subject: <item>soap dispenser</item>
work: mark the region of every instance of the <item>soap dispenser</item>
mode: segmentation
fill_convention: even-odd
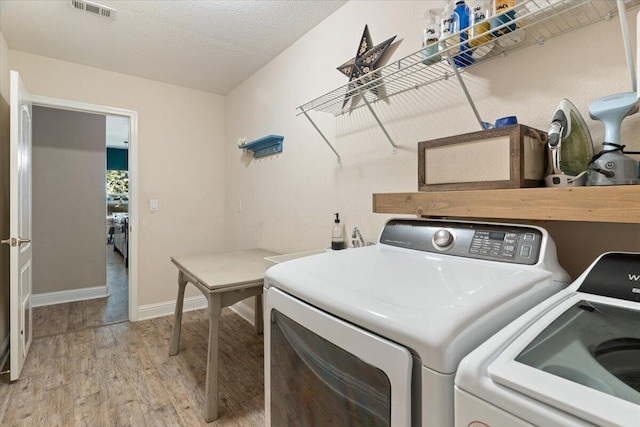
[[[331,247],[332,250],[338,250],[345,249],[345,233],[344,228],[340,222],[339,213],[335,213],[334,225],[332,230]]]

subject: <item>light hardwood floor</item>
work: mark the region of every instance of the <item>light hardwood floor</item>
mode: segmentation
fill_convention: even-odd
[[[203,417],[204,387],[207,347],[208,317],[206,310],[184,313],[180,354],[170,357],[168,351],[173,316],[131,323],[125,322],[39,337],[34,340],[20,380],[9,384],[6,375],[0,377],[0,426],[9,426],[253,426],[264,426],[263,359],[263,339],[250,324],[228,309],[224,309],[220,324],[220,418],[212,423],[206,424]]]
[[[35,338],[110,324],[128,320],[128,272],[124,265],[124,260],[121,254],[113,249],[113,244],[107,244],[106,249],[106,273],[109,296],[104,298],[39,307],[33,308],[33,333]]]

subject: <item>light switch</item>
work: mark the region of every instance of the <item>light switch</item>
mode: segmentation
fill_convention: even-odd
[[[159,208],[158,200],[156,199],[151,199],[150,202],[150,210],[153,211],[157,211]]]

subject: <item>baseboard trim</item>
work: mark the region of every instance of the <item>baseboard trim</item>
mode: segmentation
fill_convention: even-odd
[[[108,290],[106,284],[105,286],[101,286],[77,289],[53,292],[45,293],[33,294],[31,298],[32,307],[37,307],[85,300],[108,297]]]
[[[175,301],[166,301],[166,302],[144,305],[138,307],[138,320],[145,320],[170,315],[175,313],[175,308],[176,304]],[[183,311],[184,312],[207,308],[207,301],[203,295],[192,297],[184,297]]]
[[[9,348],[10,338],[10,334],[7,330],[7,335],[3,341],[0,345],[0,371],[2,370],[6,363],[9,357]]]
[[[144,305],[138,307],[138,320],[144,320],[175,314],[175,301],[166,301],[166,302]],[[207,302],[205,297],[202,294],[201,296],[189,297],[185,297],[183,305],[183,312],[185,312],[207,308]],[[242,302],[239,302],[229,307],[229,308],[251,324],[254,325],[254,310],[250,307]]]
[[[255,326],[255,318],[254,309],[248,305],[243,301],[241,301],[229,307],[229,308],[245,320],[251,324]]]

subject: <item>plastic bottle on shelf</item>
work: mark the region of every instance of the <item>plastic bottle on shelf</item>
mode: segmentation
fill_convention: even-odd
[[[469,45],[473,52],[472,56],[475,60],[479,60],[492,51],[495,44],[490,29],[490,18],[492,11],[492,0],[474,0],[471,7],[471,18],[469,36]]]
[[[469,35],[468,30],[470,22],[470,10],[465,1],[463,0],[459,0],[455,2],[455,7],[453,11],[453,32],[458,34],[458,37],[453,37],[458,40],[460,44],[459,53],[454,58],[454,63],[458,68],[462,68],[472,64],[474,61],[468,42]]]
[[[499,28],[499,27],[512,21],[515,19],[515,12],[514,7],[516,4],[516,0],[494,0],[492,17],[490,21],[490,27],[492,31],[492,35],[495,37],[499,37],[507,33],[515,30],[516,26],[515,22],[504,26],[505,27]]]
[[[442,9],[430,9],[425,14],[425,18],[427,19],[427,23],[423,32],[422,48],[423,63],[426,65],[430,65],[439,62],[442,57],[438,54],[439,50],[438,42],[440,38],[440,23],[438,22],[438,18],[442,13]]]
[[[334,227],[332,228],[331,247],[332,250],[338,250],[345,249],[345,233],[344,228],[340,222],[339,213],[335,213]]]
[[[471,16],[469,40],[469,44],[471,47],[475,47],[488,42],[493,38],[490,32],[490,22],[488,18],[491,16],[491,0],[476,0],[471,3]]]
[[[453,6],[454,8],[453,0],[447,0],[441,16],[440,37],[440,41],[439,46],[441,51],[446,58],[446,51],[452,56],[456,55],[459,51],[459,46],[458,48],[459,41],[457,37],[453,37],[454,31],[456,24],[454,21],[458,16],[453,14]]]
[[[517,7],[521,2],[521,0],[494,0],[493,14],[490,21],[491,33],[493,36],[499,38],[498,42],[501,46],[506,47],[519,43],[524,39],[525,34],[523,29],[519,28],[516,22],[517,16]]]

